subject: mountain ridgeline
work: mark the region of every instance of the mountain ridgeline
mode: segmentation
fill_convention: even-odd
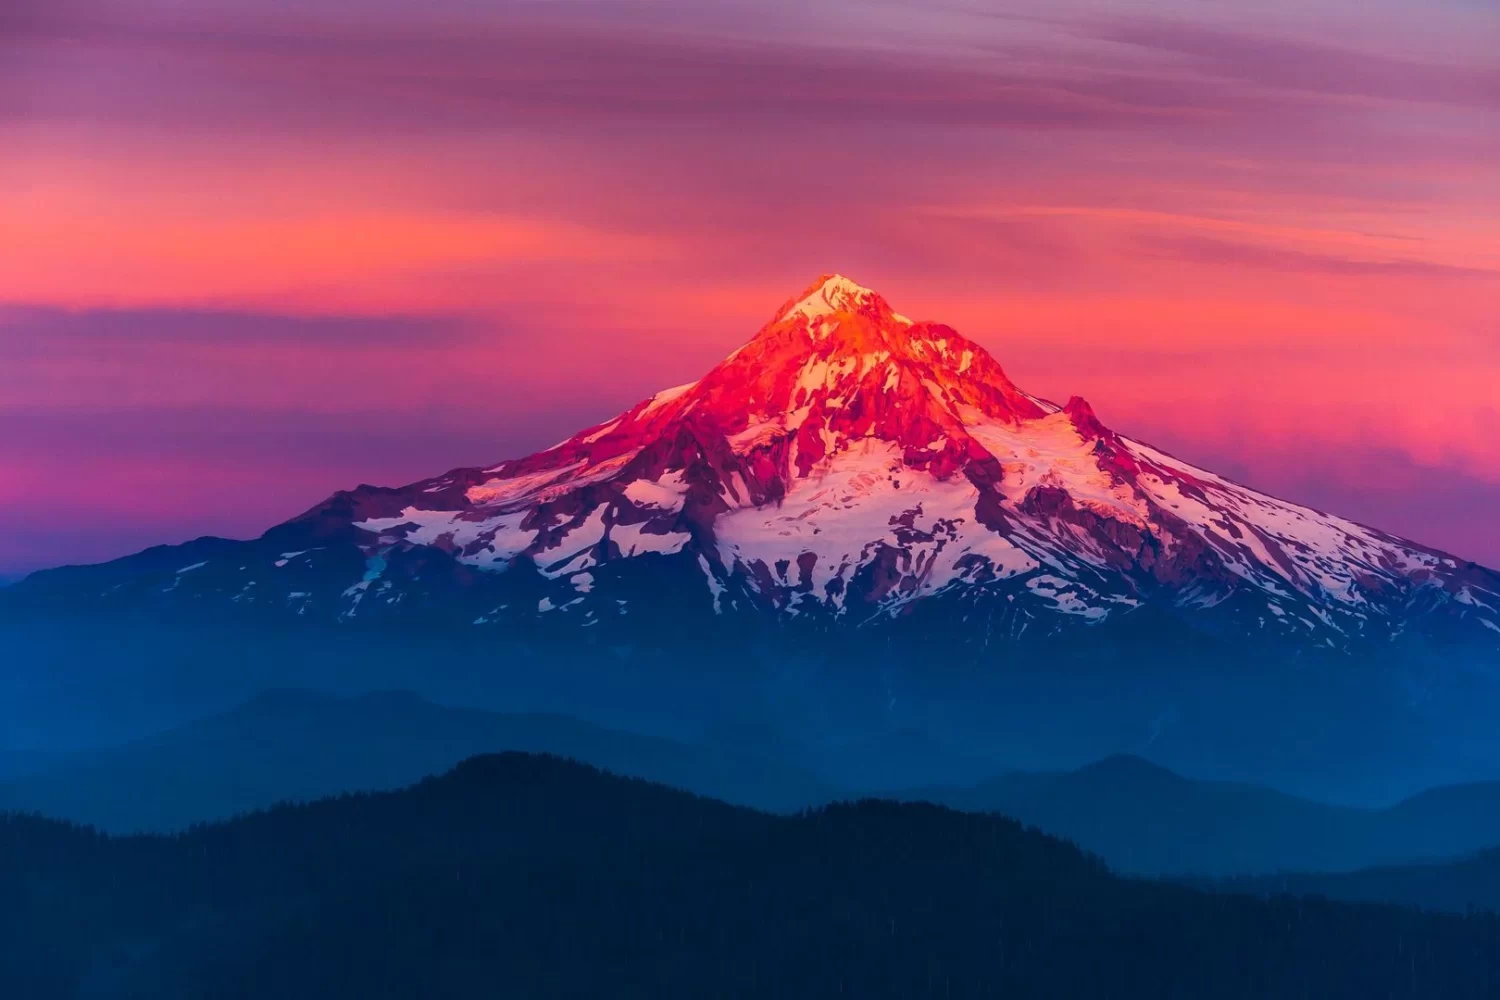
[[[1113,757],[1066,772],[1011,772],[971,784],[918,788],[846,787],[764,752],[632,734],[556,715],[494,713],[435,705],[408,693],[386,692],[345,699],[309,691],[283,690],[265,693],[231,711],[123,746],[18,760],[16,773],[0,776],[0,810],[36,813],[120,833],[173,831],[290,801],[305,801],[346,792],[394,789],[444,771],[472,755],[502,751],[546,752],[740,805],[784,813],[859,797],[931,802],[968,812],[999,813],[1078,844],[1122,874],[1216,876],[1348,871],[1368,866],[1458,858],[1500,844],[1500,782],[1434,789],[1387,808],[1365,809],[1323,804],[1261,787],[1187,779],[1137,757]],[[1408,894],[1384,898],[1418,901]]]
[[[20,816],[0,818],[1,993],[39,1000],[62,997],[364,998],[374,996],[654,997],[762,996],[1158,998],[1162,997],[1491,998],[1500,980],[1500,917],[1490,913],[1444,914],[1315,899],[1259,898],[1121,878],[1070,845],[998,817],[956,813],[933,805],[862,801],[777,818],[548,757],[507,754],[472,759],[446,775],[398,792],[355,795],[281,808],[170,837],[112,838],[57,822]]]
[[[344,792],[394,789],[446,771],[468,757],[495,751],[545,752],[744,805],[786,812],[839,799],[842,792],[809,772],[765,756],[619,731],[559,715],[499,713],[439,706],[406,692],[379,692],[346,699],[311,691],[286,689],[266,692],[232,710],[118,747],[51,755],[46,761],[31,761],[25,773],[0,777],[0,809],[36,813],[120,833],[173,831],[288,801],[311,800]]]

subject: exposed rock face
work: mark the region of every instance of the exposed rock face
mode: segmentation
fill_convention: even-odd
[[[546,451],[481,469],[464,469],[398,489],[364,487],[340,494],[251,543],[208,541],[154,551],[106,567],[42,573],[17,589],[21,596],[68,592],[77,601],[179,605],[233,604],[294,615],[358,621],[439,616],[483,626],[619,629],[750,617],[817,622],[824,629],[895,621],[920,603],[949,609],[957,630],[977,610],[1047,632],[1120,620],[1149,606],[1216,633],[1237,630],[1345,649],[1416,632],[1500,650],[1500,577],[1491,571],[1357,524],[1263,495],[1113,432],[1076,396],[1062,408],[1019,390],[987,351],[942,324],[909,321],[873,292],[835,274],[790,300],[755,337],[697,382],[668,389]]]

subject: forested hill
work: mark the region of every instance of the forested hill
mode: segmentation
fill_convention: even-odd
[[[259,813],[170,837],[113,838],[43,819],[12,816],[0,823],[0,995],[20,997],[260,998],[583,997],[1142,997],[1478,998],[1500,995],[1500,918],[1290,898],[1264,900],[1117,877],[1072,846],[999,817],[958,813],[931,805],[863,801],[777,818],[545,756],[506,754],[471,759],[449,773],[401,791],[349,796]]]

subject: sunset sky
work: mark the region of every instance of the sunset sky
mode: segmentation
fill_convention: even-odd
[[[821,0],[537,0],[24,0],[0,5],[0,577],[212,533],[248,537],[357,482],[392,484],[527,453],[710,368],[820,272],[839,271],[881,292],[903,314],[946,322],[988,347],[1023,388],[1056,399],[1086,395],[1105,424],[1255,486],[1500,567],[1500,7],[1491,0],[1027,0],[1021,3]]]

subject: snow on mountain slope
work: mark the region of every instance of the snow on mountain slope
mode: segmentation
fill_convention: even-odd
[[[1149,604],[1213,628],[1279,634],[1341,649],[1359,641],[1391,641],[1411,629],[1500,646],[1500,579],[1493,572],[1351,522],[1257,493],[1111,431],[1076,397],[1061,407],[1021,392],[986,351],[948,327],[902,317],[871,290],[834,274],[787,302],[756,336],[698,381],[669,389],[540,453],[391,490],[366,487],[339,495],[263,538],[264,552],[228,556],[240,571],[163,570],[143,586],[156,592],[193,593],[344,618],[398,617],[413,607],[440,608],[458,592],[486,605],[476,622],[501,625],[552,617],[588,626],[627,616],[666,584],[681,614],[748,614],[856,625],[891,620],[918,603],[937,598],[961,610],[998,605],[1045,631],[1117,620]]]

